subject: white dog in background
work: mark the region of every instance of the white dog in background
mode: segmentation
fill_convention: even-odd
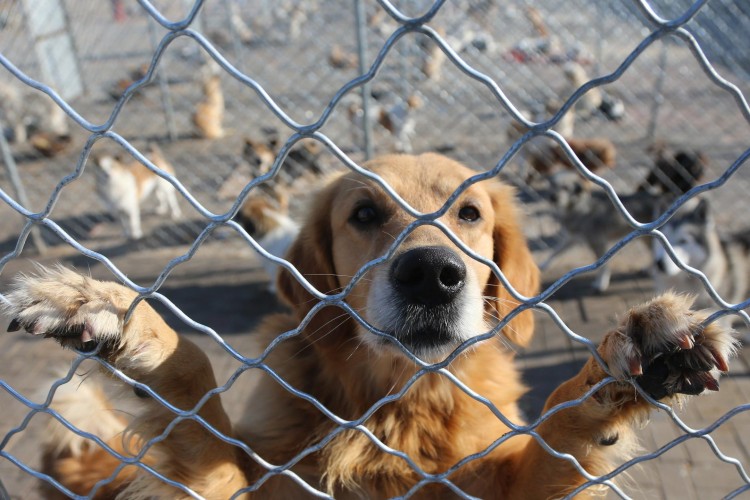
[[[109,211],[122,225],[126,238],[135,240],[143,237],[141,222],[141,204],[152,197],[156,198],[156,213],[160,215],[170,214],[174,221],[182,215],[177,199],[175,188],[167,181],[160,177],[136,160],[126,162],[117,156],[105,155],[98,158],[94,163],[97,167],[96,172],[96,186],[98,194]],[[174,174],[174,169],[164,157],[159,148],[152,145],[147,156],[156,166],[167,173]]]

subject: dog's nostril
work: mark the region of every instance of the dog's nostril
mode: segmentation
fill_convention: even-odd
[[[451,302],[463,288],[465,282],[467,269],[461,258],[453,251],[444,247],[422,247],[407,251],[396,259],[392,265],[391,272],[391,278],[395,288],[408,303],[427,305],[437,305]]]
[[[394,263],[393,272],[393,278],[398,282],[405,285],[418,283],[424,279],[424,273],[420,266],[411,259],[406,259],[400,258]]]
[[[453,287],[460,284],[465,278],[465,268],[460,268],[456,266],[450,265],[445,266],[440,273],[439,278],[441,284],[447,287]]]

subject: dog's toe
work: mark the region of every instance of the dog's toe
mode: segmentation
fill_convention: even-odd
[[[99,343],[117,338],[122,330],[122,313],[99,291],[99,283],[62,268],[49,269],[40,267],[37,274],[20,276],[7,296],[7,302],[4,306],[6,313],[13,318],[8,326],[8,332],[14,332],[22,329],[31,334],[54,339],[63,346],[88,351],[96,347]]]

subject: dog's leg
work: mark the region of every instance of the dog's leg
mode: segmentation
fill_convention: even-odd
[[[128,376],[148,386],[172,405],[184,411],[193,410],[206,393],[217,386],[207,357],[194,343],[178,336],[146,302],[139,302],[127,323],[124,316],[138,294],[116,283],[98,281],[63,268],[40,268],[35,275],[19,276],[7,297],[6,313],[13,318],[9,330],[24,329],[32,334],[52,338],[64,346],[88,350],[100,346],[99,356],[121,370]],[[169,477],[180,480],[199,493],[209,491],[216,497],[226,498],[245,485],[245,477],[239,465],[240,453],[236,448],[216,438],[198,422],[189,417],[177,423],[163,441],[154,445],[152,458],[157,460],[156,469]],[[145,395],[143,412],[136,416],[131,426],[138,438],[128,442],[144,442],[163,433],[165,429],[178,416],[163,405]],[[217,395],[207,400],[196,413],[219,432],[231,437],[232,427]],[[176,492],[143,470],[136,480],[139,491],[157,491],[154,496],[164,495],[166,487],[172,496]],[[91,477],[90,486],[104,477]]]
[[[165,215],[169,213],[172,220],[178,220],[181,216],[181,211],[176,197],[175,190],[169,182],[163,179],[158,179],[158,183],[155,190],[157,201],[156,213],[160,215]]]
[[[170,185],[165,187],[166,189],[165,194],[167,202],[169,206],[172,220],[177,220],[181,218],[182,214],[177,198],[176,194],[176,190]]]
[[[611,269],[609,263],[607,262],[600,267],[592,284],[593,289],[598,293],[604,293],[608,288],[610,283],[611,277]]]
[[[543,440],[556,451],[573,455],[588,473],[599,475],[610,471],[620,462],[631,458],[636,448],[634,424],[646,420],[652,407],[635,389],[636,384],[654,399],[672,404],[681,394],[696,395],[706,390],[718,390],[717,374],[728,371],[727,359],[736,351],[736,341],[729,331],[717,322],[701,326],[707,315],[690,309],[693,301],[683,296],[665,294],[631,310],[616,329],[607,334],[598,348],[598,352],[607,364],[615,381],[606,385],[581,403],[554,413],[535,428]],[[521,465],[514,486],[517,490],[510,498],[548,498],[563,496],[585,481],[570,462],[552,456],[531,438],[519,458]],[[609,376],[592,356],[577,376],[562,384],[547,400],[545,412],[560,404],[580,398],[596,384]],[[546,483],[542,478],[551,478]]]
[[[611,278],[611,270],[610,263],[608,260],[599,268],[592,284],[592,287],[596,293],[603,293],[608,289]],[[607,251],[607,246],[605,242],[594,241],[592,244],[592,249],[596,255],[597,259],[601,258]]]
[[[132,199],[125,203],[120,212],[120,217],[128,239],[137,240],[143,238],[141,223],[140,203],[134,195]]]

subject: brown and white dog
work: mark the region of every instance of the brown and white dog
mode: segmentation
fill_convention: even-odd
[[[290,216],[288,198],[282,187],[278,187],[249,197],[242,206],[236,218],[249,235],[253,237],[264,250],[277,257],[283,257],[299,233],[299,225]],[[276,282],[280,266],[271,260],[260,256],[261,263],[269,278],[268,292],[276,294]]]
[[[438,362],[465,342],[487,332],[519,304],[485,263],[468,256],[440,229],[429,224],[414,228],[388,259],[374,266],[353,285],[351,279],[366,263],[383,256],[413,219],[377,183],[351,171],[333,178],[317,193],[287,258],[320,292],[335,294],[352,284],[345,302],[382,334],[363,327],[334,303],[319,309],[302,331],[278,343],[254,373],[252,404],[239,422],[231,423],[218,396],[204,397],[217,385],[209,360],[198,346],[176,334],[147,302],[137,303],[128,321],[123,320],[137,293],[116,283],[98,281],[65,269],[41,269],[34,275],[19,276],[6,298],[11,330],[23,329],[70,347],[101,350],[97,354],[180,409],[192,410],[216,431],[244,443],[266,463],[284,465],[290,472],[265,476],[266,468],[230,440],[219,440],[194,418],[180,419],[156,399],[145,397],[137,414],[117,414],[118,423],[102,438],[115,450],[130,457],[154,436],[159,436],[142,461],[165,477],[178,481],[204,498],[305,498],[312,495],[288,476],[292,472],[311,486],[340,498],[383,498],[413,493],[412,498],[453,498],[456,493],[438,482],[419,483],[424,477],[391,450],[406,454],[424,474],[441,474],[472,453],[478,453],[446,478],[470,495],[488,499],[562,497],[586,481],[569,461],[554,457],[530,434],[514,434],[495,411],[517,425],[524,423],[517,402],[525,391],[508,342],[527,345],[535,324],[530,310],[515,315],[498,335],[468,347],[442,369],[491,402],[486,404],[469,395],[443,373],[431,369],[422,372],[407,351],[429,362]],[[581,402],[552,413],[533,430],[552,449],[572,455],[589,474],[609,473],[621,455],[631,455],[636,423],[647,418],[652,407],[635,387],[664,402],[718,388],[716,378],[735,349],[730,333],[713,323],[703,327],[704,313],[691,310],[689,298],[667,294],[630,310],[597,349],[615,379]],[[439,220],[481,258],[495,263],[516,290],[527,297],[537,294],[539,273],[523,236],[512,189],[500,183],[485,181],[468,186]],[[103,448],[86,441],[78,446],[51,446],[47,471],[73,492],[84,495],[103,478],[98,497],[173,498],[187,496],[142,468],[131,466],[115,471],[120,462]],[[415,209],[428,214],[440,209],[455,189],[476,172],[440,155],[385,156],[364,165],[383,179]],[[292,311],[267,317],[255,333],[259,354],[283,332],[293,331],[319,301],[288,272],[279,274],[278,291]],[[582,397],[608,376],[604,368],[592,357],[575,377],[562,383],[547,401],[546,410]],[[346,423],[363,418],[357,427],[346,428],[266,374],[268,368],[292,388],[306,393]],[[78,403],[96,408],[108,404],[89,390]]]
[[[416,134],[416,121],[415,117],[416,111],[423,106],[423,102],[419,94],[413,94],[403,99],[390,92],[373,93],[374,101],[371,111],[371,120],[379,125],[388,132],[393,141],[392,148],[394,152],[403,153],[411,153],[413,149],[412,141]],[[352,125],[351,131],[355,142],[360,142],[360,132],[363,128],[364,113],[362,108],[356,102],[347,106],[348,117]]]
[[[153,196],[156,200],[156,214],[163,215],[170,213],[172,220],[180,218],[181,212],[174,187],[166,180],[160,177],[136,160],[124,161],[118,156],[104,155],[95,160],[97,193],[111,214],[121,222],[125,236],[129,239],[139,239],[143,237],[141,218],[141,205]],[[152,163],[163,171],[174,175],[174,168],[164,157],[161,151],[155,144],[149,147],[148,156]]]
[[[638,191],[648,192],[665,197],[667,201],[682,195],[700,183],[710,164],[708,158],[703,152],[672,148],[662,141],[657,141],[646,150],[653,155],[654,163],[643,183],[638,187]]]

